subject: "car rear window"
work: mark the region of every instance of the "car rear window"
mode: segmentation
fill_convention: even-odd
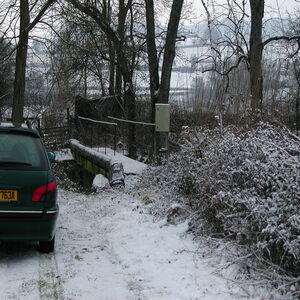
[[[29,134],[24,133],[8,132],[0,132],[0,169],[27,170],[45,170],[49,169],[48,161],[41,141],[39,137]]]

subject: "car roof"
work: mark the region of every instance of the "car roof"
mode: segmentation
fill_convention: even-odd
[[[39,136],[39,134],[37,130],[30,128],[29,128],[27,124],[15,124],[11,122],[0,122],[0,131],[20,132],[27,133],[37,136]]]

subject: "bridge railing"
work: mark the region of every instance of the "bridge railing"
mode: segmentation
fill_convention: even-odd
[[[155,144],[154,139],[155,135],[154,134],[154,130],[155,124],[148,122],[142,122],[129,120],[108,116],[107,119],[114,121],[118,124],[118,131],[117,129],[118,136],[117,138],[122,142],[123,152],[126,152],[129,147],[128,134],[129,128],[128,124],[134,124],[135,128],[136,144],[134,145],[137,150],[137,155],[142,157],[143,156],[149,156],[153,155],[154,151]]]
[[[53,150],[51,151],[58,150],[62,148],[63,148],[66,141],[71,138],[70,128],[71,127],[67,125],[67,126],[56,127],[48,128],[40,128],[39,131],[42,137],[47,150]]]
[[[117,123],[96,120],[84,117],[78,116],[76,123],[77,130],[76,131],[76,138],[85,145],[91,148],[104,148],[105,155],[109,147],[114,150],[114,155],[117,148]]]
[[[75,121],[76,127],[76,135],[73,137],[79,140],[83,144],[94,149],[101,148],[101,152],[107,153],[108,149],[112,149],[114,153],[118,152],[124,155],[128,154],[129,143],[128,138],[129,124],[135,124],[136,145],[137,153],[140,158],[151,156],[154,152],[154,137],[153,133],[155,124],[128,120],[107,116],[108,121],[102,121],[80,116],[79,115]]]

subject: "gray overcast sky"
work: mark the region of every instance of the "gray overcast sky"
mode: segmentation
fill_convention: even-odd
[[[273,12],[272,16],[276,16],[275,11],[279,12],[278,11],[278,5],[283,18],[286,14],[286,12],[292,13],[296,8],[300,9],[300,3],[295,1],[296,0],[265,0],[265,4],[266,6],[265,11],[266,15],[265,16],[272,11]],[[194,0],[195,6],[197,7],[198,13],[203,12],[203,8],[201,2],[201,0]],[[223,0],[216,0],[215,2],[221,3],[225,3],[227,1]]]

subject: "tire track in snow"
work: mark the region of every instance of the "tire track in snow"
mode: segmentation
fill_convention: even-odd
[[[7,242],[1,242],[0,245],[0,295],[1,300],[13,299],[32,300],[38,300],[37,282],[38,278],[38,256],[33,244],[29,243]]]
[[[61,277],[59,273],[58,264],[56,259],[55,254],[40,254],[39,259],[39,280],[38,284],[40,299],[47,300],[64,300],[63,294],[63,290],[61,281]]]

